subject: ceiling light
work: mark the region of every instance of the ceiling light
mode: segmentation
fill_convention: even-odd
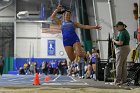
[[[11,0],[2,0],[5,2],[9,2]]]

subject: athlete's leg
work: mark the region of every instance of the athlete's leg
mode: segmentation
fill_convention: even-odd
[[[75,42],[73,46],[74,47],[74,51],[76,55],[76,56],[83,57],[85,56],[84,50],[81,46],[81,43],[79,42]]]
[[[92,63],[93,73],[94,71],[93,76],[93,77],[96,81],[96,63]]]
[[[74,51],[73,47],[71,46],[65,46],[65,50],[70,60],[70,61],[74,61],[76,57]]]
[[[86,75],[86,78],[90,78],[91,73],[92,69],[92,67],[89,63],[88,66]]]
[[[96,72],[96,64],[94,63],[93,62],[92,67],[94,72]]]

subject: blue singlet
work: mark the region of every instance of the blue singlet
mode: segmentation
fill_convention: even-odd
[[[70,21],[68,22],[64,22],[63,20],[62,24],[62,28],[61,26],[62,31],[63,41],[63,45],[66,46],[73,46],[74,43],[79,42],[80,42],[80,41],[75,31],[74,23]]]

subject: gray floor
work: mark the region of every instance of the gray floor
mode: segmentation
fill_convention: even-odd
[[[79,80],[77,80],[70,76],[66,76],[56,75],[57,76],[53,75],[49,75],[50,79],[48,82],[44,82],[44,80],[46,76],[44,75],[39,75],[39,78],[41,85],[88,85],[88,84]],[[10,86],[15,85],[13,86],[18,85],[16,86],[21,85],[32,85],[34,76],[32,75],[3,75],[0,79],[0,86]]]
[[[45,87],[43,86],[47,87],[45,86],[49,87],[47,86],[54,87],[74,87],[72,88],[81,87],[91,87],[98,88],[113,89],[121,88],[126,89],[139,88],[135,86],[131,86],[133,85],[130,86],[113,86],[109,84],[111,83],[106,82],[106,83],[103,81],[95,81],[91,79],[80,79],[69,76],[65,76],[55,75],[57,76],[53,75],[48,75],[50,76],[50,80],[48,82],[44,82],[44,80],[46,76],[44,75],[39,75],[40,82],[41,86],[40,84],[39,87]],[[0,78],[0,87],[12,87],[10,86],[15,87],[36,87],[38,86],[31,84],[33,83],[33,79],[35,77],[32,75],[9,75],[5,74],[1,77]]]

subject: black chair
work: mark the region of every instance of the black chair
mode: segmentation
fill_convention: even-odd
[[[100,59],[100,60],[96,62],[96,79],[100,81],[104,81],[104,72],[105,66],[107,62],[108,61],[104,59]]]
[[[128,74],[128,78],[127,85],[129,86],[132,80],[135,80],[134,85],[140,85],[138,83],[140,79],[140,63],[129,63],[132,65],[129,65],[128,69],[127,67]]]

